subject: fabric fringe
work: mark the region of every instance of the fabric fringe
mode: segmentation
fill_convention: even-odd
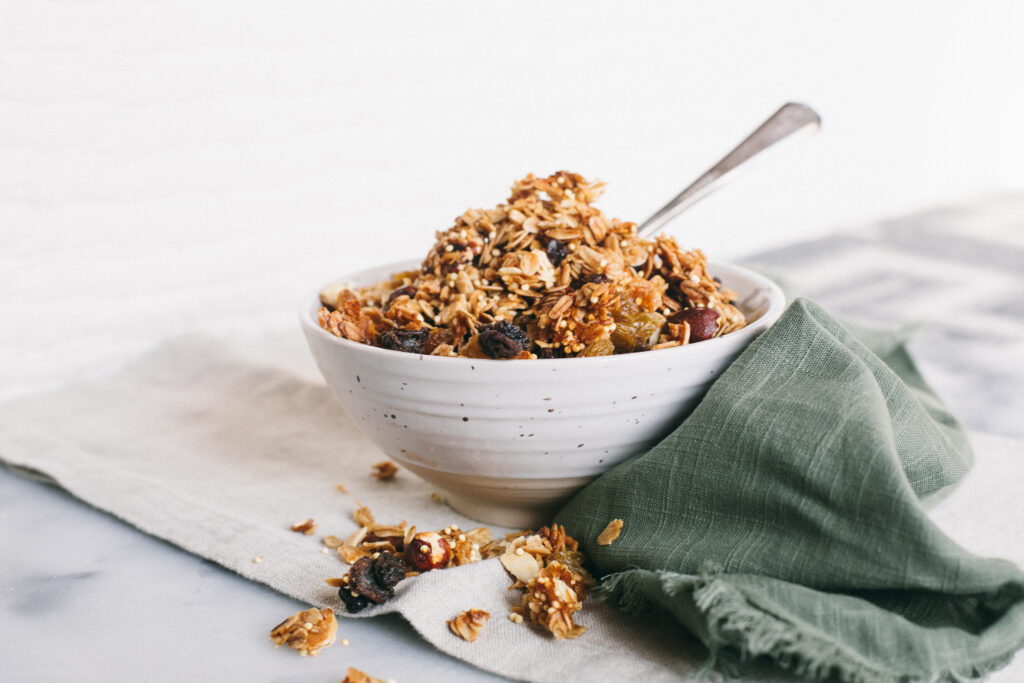
[[[709,658],[692,678],[705,678],[714,671],[729,677],[742,677],[747,663],[759,657],[767,657],[777,665],[799,676],[814,680],[839,680],[845,683],[927,683],[976,679],[1003,667],[1013,659],[1013,653],[968,664],[959,669],[930,672],[898,672],[884,670],[838,644],[757,608],[717,570],[709,567],[698,576],[633,569],[607,576],[595,594],[623,612],[636,615],[664,608],[662,600],[668,604],[687,592],[703,617],[706,633],[695,633],[709,649]]]

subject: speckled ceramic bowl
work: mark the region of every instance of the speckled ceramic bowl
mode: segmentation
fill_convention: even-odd
[[[318,294],[303,299],[298,314],[315,361],[340,404],[365,435],[393,459],[447,492],[448,502],[461,513],[484,522],[516,527],[532,527],[549,522],[552,510],[601,472],[653,445],[693,409],[713,381],[753,339],[781,316],[785,301],[782,291],[771,281],[747,269],[724,263],[712,263],[709,269],[737,294],[738,305],[750,321],[747,327],[722,337],[683,347],[618,356],[540,360],[484,360],[416,355],[376,348],[335,337],[317,326]],[[418,267],[412,262],[376,267],[338,280],[359,285],[377,283],[395,272]]]

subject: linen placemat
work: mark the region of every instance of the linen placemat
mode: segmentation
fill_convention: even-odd
[[[357,502],[370,508],[381,522],[407,521],[423,530],[457,524],[467,529],[479,525],[430,497],[435,488],[403,470],[390,482],[371,478],[371,466],[386,457],[357,430],[323,384],[315,384],[280,369],[243,360],[249,355],[242,349],[201,337],[173,339],[116,374],[0,405],[0,461],[57,483],[75,496],[147,532],[311,605],[332,607],[339,616],[347,617],[336,593],[323,579],[343,575],[349,568],[334,553],[322,554],[321,538],[328,533],[343,538],[357,528],[351,517]],[[699,667],[707,652],[671,618],[634,618],[596,600],[588,600],[578,619],[589,631],[576,641],[556,641],[506,617],[520,592],[507,590],[512,581],[496,559],[403,580],[393,600],[358,614],[359,618],[396,610],[436,648],[481,668],[516,679],[536,681],[597,680],[676,680]],[[482,638],[470,644],[452,635],[445,622],[472,606],[492,613]],[[307,536],[290,530],[290,524],[311,517],[319,524],[316,534]],[[336,647],[326,650],[320,657],[337,656]],[[509,530],[491,526],[497,535]]]

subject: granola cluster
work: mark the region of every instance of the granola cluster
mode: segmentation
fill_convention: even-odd
[[[580,637],[586,628],[574,622],[573,615],[580,610],[588,588],[594,584],[594,580],[582,566],[584,559],[576,541],[566,534],[563,527],[554,524],[551,528],[544,527],[536,534],[520,536],[512,541],[499,559],[516,581],[513,587],[526,588],[521,604],[515,611],[548,630],[556,639]]]
[[[319,325],[336,336],[389,349],[413,353],[480,358],[544,358],[610,355],[673,347],[703,341],[742,328],[747,322],[734,304],[735,294],[725,289],[708,273],[706,257],[700,250],[685,250],[669,235],[646,241],[637,237],[635,223],[606,218],[593,204],[602,192],[603,183],[589,182],[573,172],[560,171],[543,179],[530,175],[514,184],[507,202],[489,210],[469,209],[449,229],[436,234],[437,240],[419,270],[400,273],[377,285],[360,288],[333,285],[322,292]]]
[[[275,643],[275,647],[284,644],[298,651],[304,656],[317,656],[321,649],[329,646],[334,643],[337,630],[337,622],[332,609],[320,609],[312,607],[290,617],[272,629],[270,636]]]
[[[480,632],[491,615],[487,612],[476,608],[472,608],[461,613],[453,619],[447,622],[450,630],[456,635],[469,642],[474,642],[479,636]]]

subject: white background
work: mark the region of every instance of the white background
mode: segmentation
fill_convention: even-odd
[[[721,260],[883,216],[1024,187],[1024,99],[1022,88],[1024,10],[1015,2],[846,3],[492,2],[183,2],[4,0],[0,3],[0,398],[111,366],[169,334],[211,326],[256,338],[261,324],[293,325],[292,308],[301,294],[352,268],[425,253],[434,234],[468,206],[489,206],[503,199],[513,178],[567,168],[609,182],[602,206],[613,215],[640,220],[719,157],[784,100],[808,101],[824,116],[823,134],[795,143],[686,215],[672,230]]]

